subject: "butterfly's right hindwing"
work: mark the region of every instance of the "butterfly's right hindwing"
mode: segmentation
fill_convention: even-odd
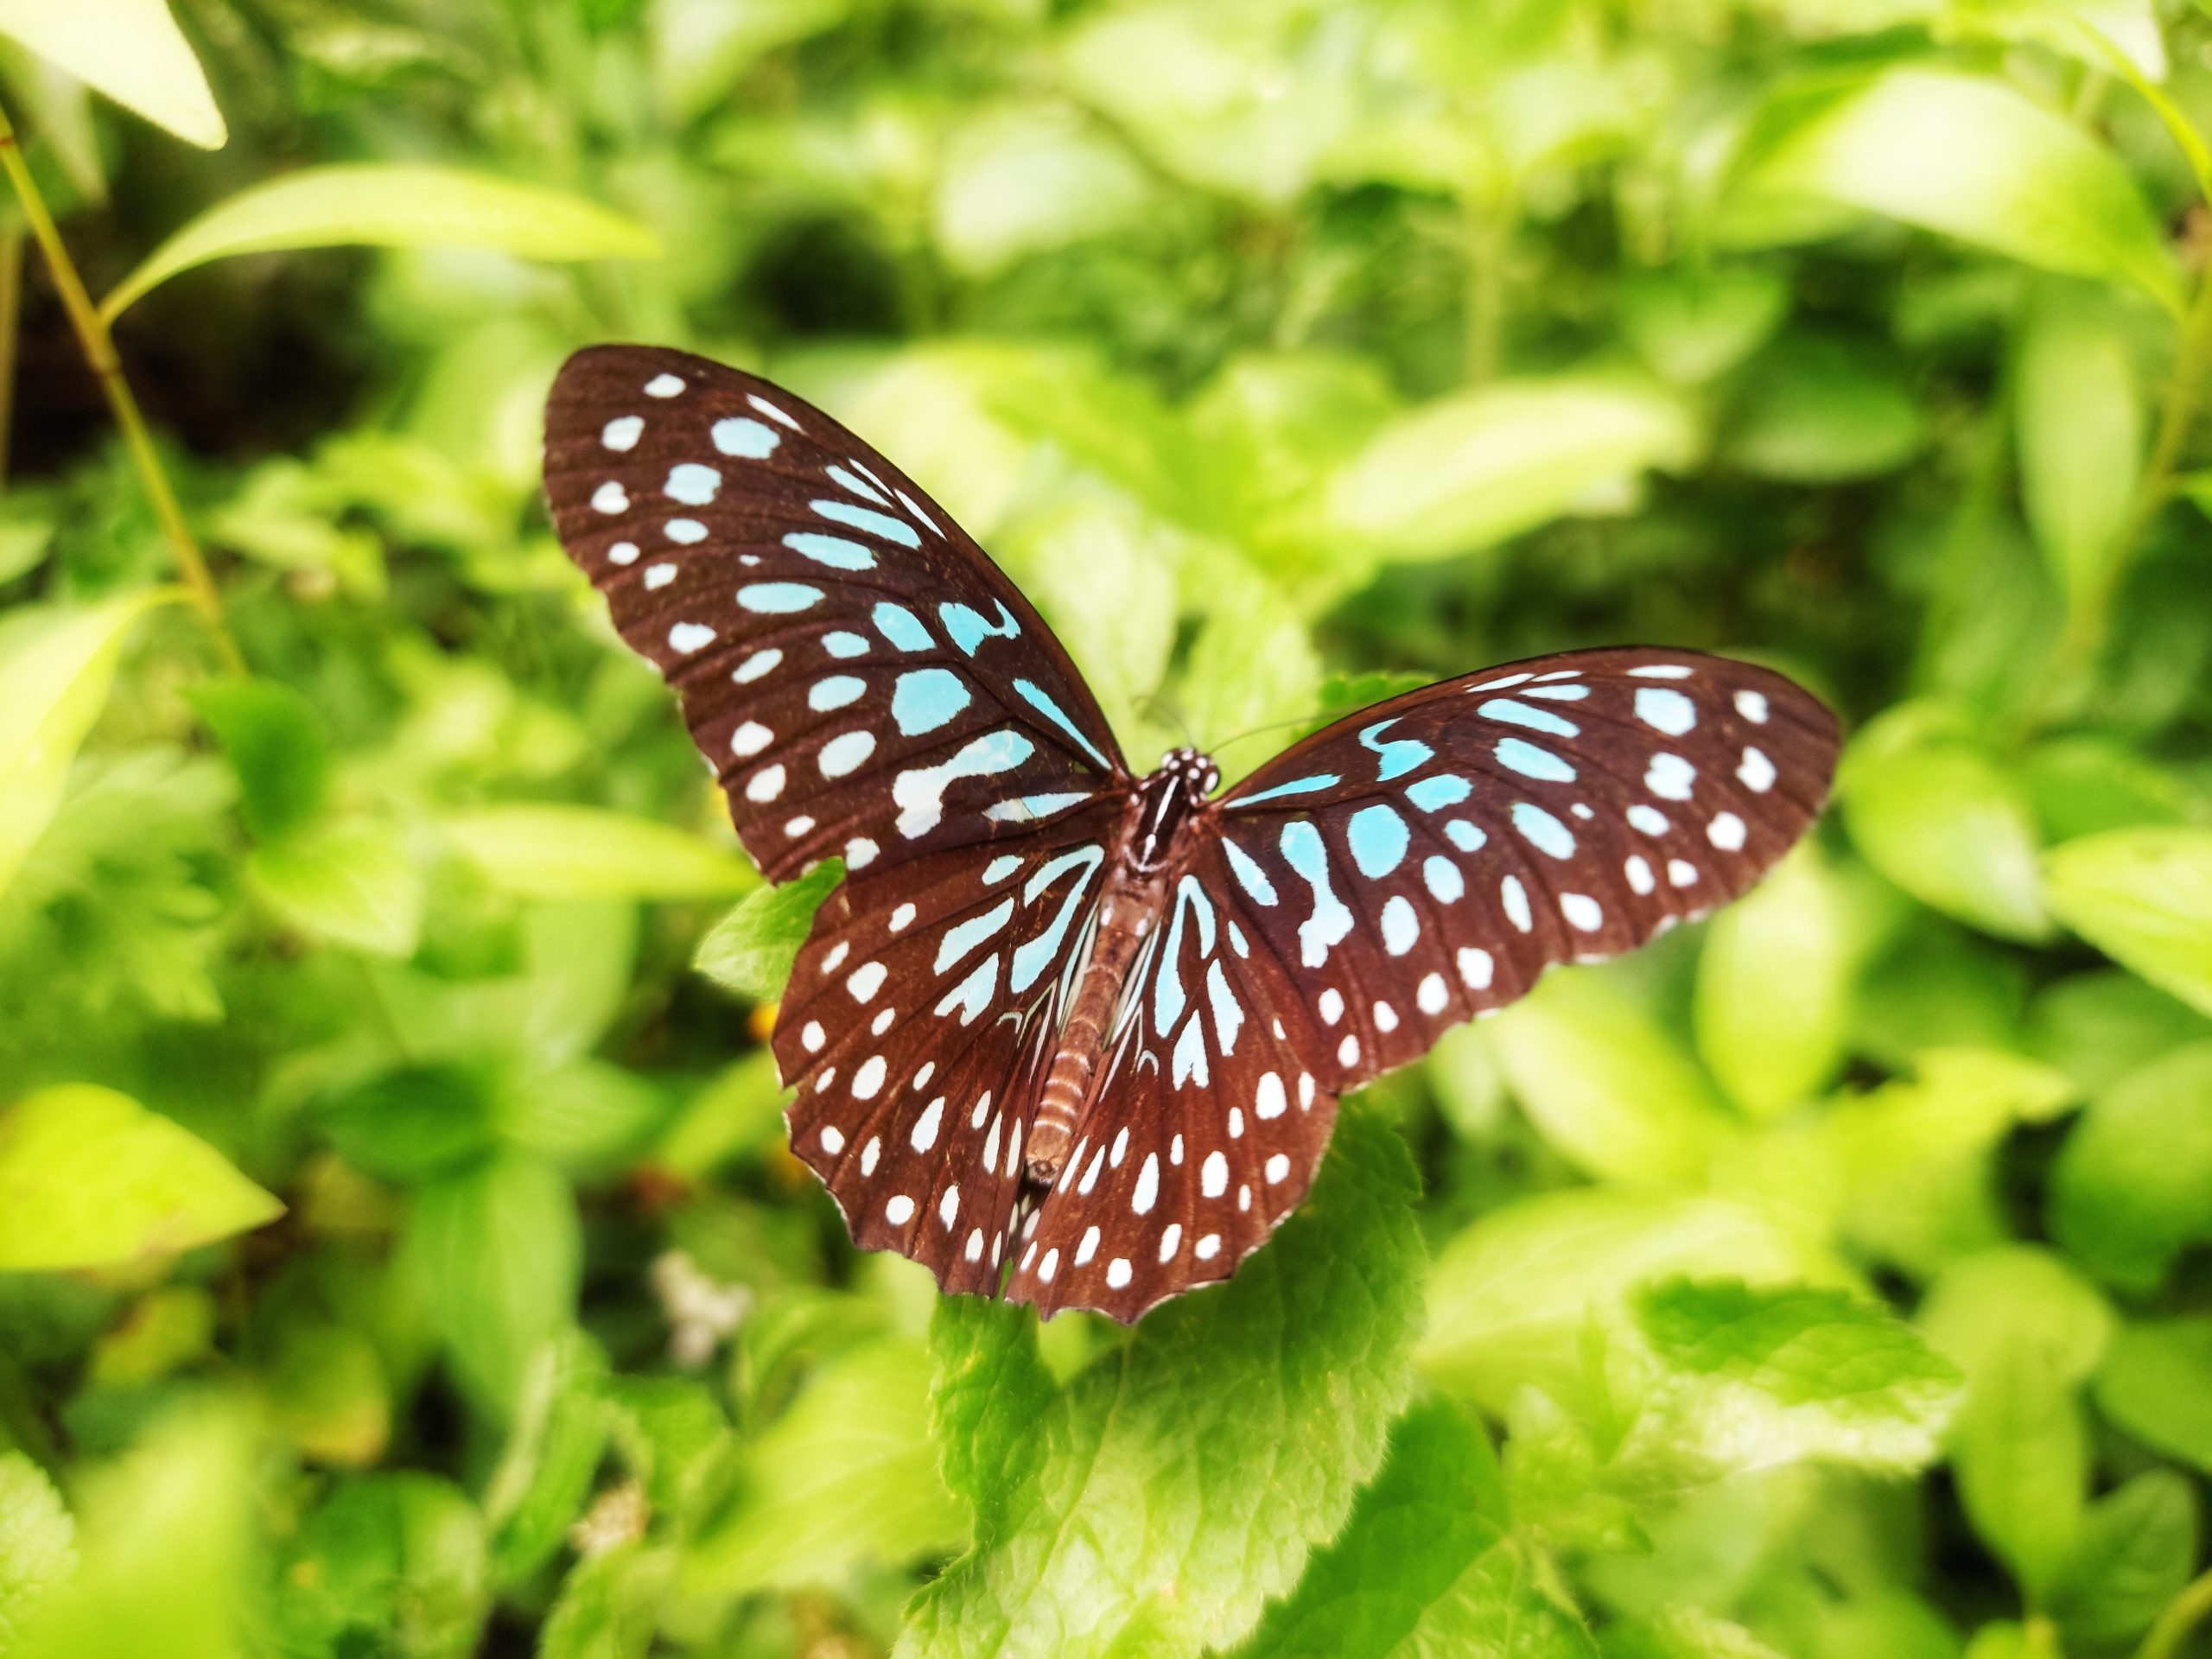
[[[556,528],[567,550],[606,595],[619,632],[678,690],[690,731],[725,788],[740,836],[771,880],[785,880],[825,856],[842,855],[851,870],[1013,834],[1071,810],[1120,781],[1122,770],[1110,733],[1080,677],[1035,612],[967,536],[902,473],[819,411],[759,379],[684,353],[626,345],[580,351],[563,367],[548,404],[545,474]]]

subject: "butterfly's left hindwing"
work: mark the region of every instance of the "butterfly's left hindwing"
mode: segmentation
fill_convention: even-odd
[[[544,473],[561,541],[607,597],[618,630],[677,688],[692,734],[726,790],[739,835],[768,877],[779,881],[832,855],[855,869],[1020,832],[1119,787],[1123,770],[1109,730],[1079,675],[1032,607],[956,524],[903,474],[821,412],[767,383],[685,353],[623,345],[578,352],[561,371],[548,405]]]

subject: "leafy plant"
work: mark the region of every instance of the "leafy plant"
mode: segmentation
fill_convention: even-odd
[[[0,1654],[1063,1654],[2177,1656],[2212,1611],[2201,1519],[2212,1462],[2212,453],[2199,427],[2212,355],[2212,19],[2151,0],[1722,0],[1703,6],[1225,0],[610,0],[346,6],[332,0],[0,0],[0,430],[13,431],[0,531]],[[1351,1106],[1309,1203],[1233,1281],[1120,1328],[938,1298],[906,1262],[854,1255],[838,1216],[785,1149],[767,1032],[798,940],[839,868],[771,890],[741,857],[659,684],[617,649],[538,504],[537,411],[567,351],[615,337],[683,344],[770,372],[869,435],[983,540],[1060,632],[1134,756],[1194,740],[1236,775],[1329,714],[1448,672],[1575,645],[1663,640],[1770,658],[1824,693],[1853,734],[1825,829],[1744,903],[1620,964],[1569,969]]]

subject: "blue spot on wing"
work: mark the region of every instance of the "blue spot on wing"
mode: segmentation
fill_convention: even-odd
[[[859,543],[841,537],[812,532],[791,532],[782,537],[784,544],[821,564],[842,570],[858,571],[874,568],[877,561],[873,552]]]
[[[1262,868],[1233,841],[1224,836],[1221,843],[1231,868],[1239,883],[1255,902],[1270,907],[1278,902],[1277,892]]]
[[[1379,804],[1363,809],[1352,816],[1346,830],[1354,861],[1362,874],[1374,880],[1389,874],[1402,861],[1409,844],[1409,832],[1403,818],[1390,806]]]
[[[1027,679],[1015,679],[1013,689],[1027,702],[1065,733],[1103,770],[1112,772],[1112,765],[1090,741],[1074,723],[1052,696]]]
[[[822,517],[874,535],[908,548],[918,548],[918,533],[903,520],[841,500],[817,499],[809,503],[813,511]]]
[[[1493,698],[1482,703],[1477,711],[1479,715],[1553,735],[1571,738],[1580,735],[1580,727],[1552,712],[1510,699]]]
[[[782,582],[752,583],[738,590],[737,601],[742,608],[760,613],[788,613],[807,609],[823,596],[821,589],[803,584]]]
[[[1520,774],[1539,781],[1573,782],[1576,775],[1573,766],[1555,754],[1516,737],[1500,741],[1494,750],[1500,762]]]
[[[1454,774],[1440,774],[1419,780],[1406,789],[1404,797],[1414,806],[1424,811],[1433,812],[1464,801],[1471,794],[1471,785],[1466,779]]]
[[[902,673],[895,683],[892,708],[893,720],[903,735],[915,736],[941,728],[971,704],[972,696],[957,675],[944,669],[931,668]]]
[[[1278,798],[1313,792],[1335,786],[1341,780],[1338,774],[1316,774],[1288,781],[1255,794],[1233,799],[1225,804],[1230,808],[1242,808]]]
[[[920,620],[903,607],[887,601],[875,605],[871,616],[874,626],[893,646],[908,651],[929,650],[934,647],[935,641]]]
[[[1396,721],[1391,719],[1367,728],[1357,735],[1359,743],[1376,753],[1379,759],[1378,780],[1387,782],[1414,770],[1433,757],[1433,751],[1427,744],[1410,738],[1377,742],[1374,741]]]
[[[1019,624],[1001,601],[995,601],[1000,618],[995,624],[985,620],[981,613],[964,603],[949,602],[939,605],[939,616],[950,639],[966,654],[972,657],[986,637],[1013,639],[1019,632]]]

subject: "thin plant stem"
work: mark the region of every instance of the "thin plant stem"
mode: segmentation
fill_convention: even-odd
[[[109,331],[89,296],[22,156],[14,128],[3,109],[0,109],[0,163],[22,202],[31,233],[39,245],[81,346],[101,385],[173,552],[178,568],[229,671],[243,675],[245,664],[226,625],[218,589],[161,462],[144,420],[124,373]]]
[[[2135,1659],[2172,1659],[2193,1630],[2212,1611],[2212,1571],[2195,1579],[2162,1611],[2136,1650]]]
[[[11,228],[0,232],[0,489],[3,489],[8,472],[11,443],[20,333],[21,294],[24,238],[22,230]]]

